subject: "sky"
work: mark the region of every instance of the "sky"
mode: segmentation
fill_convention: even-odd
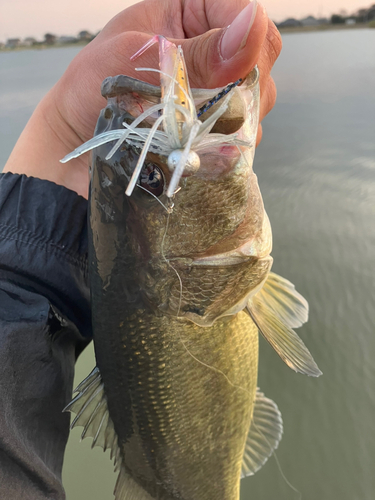
[[[87,30],[96,34],[112,17],[128,6],[137,2],[137,0],[7,0],[0,0],[0,41],[4,41],[8,38],[23,38],[32,36],[40,40],[44,38],[44,34],[48,32],[58,35],[77,35],[80,30]],[[269,15],[274,21],[279,22],[289,17],[301,18],[311,15],[318,17],[327,17],[344,9],[350,14],[361,8],[369,7],[374,1],[358,0],[319,0],[315,2],[308,0],[261,0]]]

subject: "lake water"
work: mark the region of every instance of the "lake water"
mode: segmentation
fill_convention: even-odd
[[[262,390],[278,404],[284,418],[284,435],[276,455],[286,477],[301,492],[303,500],[373,500],[375,496],[375,333],[375,289],[375,30],[342,31],[289,34],[283,36],[284,49],[273,71],[278,89],[278,102],[271,114],[264,121],[264,139],[256,153],[255,168],[274,233],[274,270],[292,281],[310,302],[310,320],[299,332],[324,374],[317,380],[294,373],[286,367],[265,341],[261,341],[259,384]],[[0,170],[36,104],[58,79],[79,49],[0,53]],[[66,454],[64,476],[68,500],[110,500],[115,478],[108,454],[98,449],[90,450],[90,440],[79,444],[79,430],[73,430]],[[254,477],[244,479],[241,500],[297,500],[301,497],[286,484],[273,457]],[[91,369],[94,363],[90,347],[78,362],[76,379],[78,383]]]

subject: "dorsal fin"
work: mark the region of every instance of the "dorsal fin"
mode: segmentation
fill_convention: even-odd
[[[290,282],[271,272],[262,289],[251,298],[247,306],[248,311],[251,317],[264,337],[272,346],[287,365],[297,372],[316,377],[322,374],[309,351],[291,326],[301,325],[307,318],[308,307],[307,303]]]
[[[278,446],[282,436],[283,430],[283,426],[281,414],[276,404],[271,400],[265,397],[263,393],[257,388],[252,420],[249,432],[247,437],[243,459],[241,477],[252,475],[260,469]]]

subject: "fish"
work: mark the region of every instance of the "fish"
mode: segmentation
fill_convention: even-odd
[[[65,158],[64,162],[92,149],[89,207],[89,260],[93,331],[96,367],[78,387],[66,410],[76,414],[70,427],[83,426],[82,437],[93,437],[92,444],[111,450],[118,476],[114,493],[116,500],[239,500],[240,480],[260,469],[278,446],[283,432],[282,416],[276,404],[257,388],[259,331],[288,366],[297,372],[317,377],[321,372],[307,348],[294,330],[308,320],[308,303],[296,290],[292,283],[272,272],[272,236],[253,165],[259,114],[259,70],[255,67],[249,75],[223,89],[191,89],[182,49],[161,36],[155,36],[135,54],[134,59],[155,43],[159,44],[160,69],[142,68],[160,73],[160,88],[123,75],[107,78],[101,87],[108,104],[100,113],[94,137]]]

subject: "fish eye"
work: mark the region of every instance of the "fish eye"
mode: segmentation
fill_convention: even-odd
[[[145,189],[155,196],[159,196],[163,193],[164,189],[164,176],[161,169],[157,166],[151,163],[146,163],[141,172],[139,180],[139,184]]]

